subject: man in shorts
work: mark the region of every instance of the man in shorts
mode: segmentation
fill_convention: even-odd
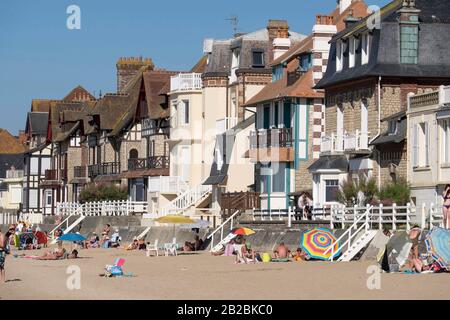
[[[5,266],[6,254],[10,253],[9,252],[9,239],[11,235],[15,233],[15,227],[11,226],[8,231],[4,235],[0,230],[0,283],[6,283]]]

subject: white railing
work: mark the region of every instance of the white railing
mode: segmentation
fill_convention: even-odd
[[[83,212],[85,205],[85,204],[78,206],[77,209],[72,212],[70,212],[70,214],[52,229],[48,234],[50,238],[55,239],[55,232],[61,228],[62,228],[63,225],[65,225],[65,230],[69,230],[69,221],[71,217],[76,216],[80,216],[84,217]],[[57,205],[57,211],[58,209],[59,202]],[[76,223],[78,220],[77,218]]]
[[[77,203],[57,203],[57,215],[70,216],[74,215],[93,216],[127,216],[134,213],[148,213],[148,202],[128,201],[113,201],[91,202],[86,203],[82,205]]]
[[[6,225],[13,224],[17,223],[17,215],[12,213],[0,213],[0,226],[1,224]]]
[[[442,211],[443,206],[441,205],[436,205],[432,203],[431,205],[430,203],[429,216],[429,227],[430,231],[433,227],[437,226],[445,228],[450,228],[450,226],[445,226],[446,222],[445,220],[444,222],[443,209]]]
[[[351,227],[346,230],[336,241],[332,242],[324,254],[331,252],[330,260],[333,261],[335,253],[334,248],[337,242],[339,246],[338,250],[346,247],[351,248],[352,242],[363,229],[366,231],[370,230],[370,220],[371,212],[374,206],[367,206],[364,213],[357,218],[353,223]],[[342,244],[342,240],[347,236],[347,240]],[[358,224],[362,224],[359,226],[358,228]]]
[[[22,170],[7,170],[6,173],[6,179],[16,179],[23,178],[24,176],[24,171]]]
[[[221,134],[234,127],[237,125],[237,118],[235,117],[227,117],[222,119],[216,120],[216,134]]]
[[[149,180],[148,192],[174,193],[179,194],[184,192],[189,189],[189,185],[180,177],[174,176],[160,176],[158,177],[150,177]]]
[[[398,206],[394,204],[391,206],[384,206],[381,204],[378,206],[372,206],[368,217],[371,229],[383,229],[384,226],[389,226],[392,230],[396,230],[401,226],[406,226],[406,230],[411,229],[412,218],[416,216],[415,210],[409,203],[405,206]],[[339,224],[343,230],[349,225],[354,224],[361,216],[365,215],[369,207],[369,204],[365,207],[360,207],[356,206],[352,207],[347,207],[336,205],[331,208],[330,228],[335,230],[335,226]]]
[[[170,86],[170,90],[171,92],[180,91],[186,91],[201,90],[202,88],[202,83],[201,74],[199,73],[180,73],[180,74],[173,76],[171,76]]]
[[[190,207],[194,205],[200,200],[210,193],[213,186],[200,184],[193,188],[187,190],[170,202],[165,206],[159,210],[159,215],[164,216],[170,214],[175,214],[184,211]]]
[[[352,151],[368,150],[369,148],[368,144],[369,140],[369,133],[357,130],[353,133],[346,133],[343,135],[338,135],[334,133],[322,137],[321,146],[321,152],[331,153],[335,152]]]
[[[224,232],[226,232],[226,236],[233,229],[235,220],[240,213],[242,211],[238,210],[236,212],[227,219],[210,234],[207,238],[207,239],[211,239],[210,250],[211,250],[211,252],[215,245],[215,234],[216,236],[216,233],[220,240],[218,243],[222,242],[224,238]],[[225,228],[228,224],[230,228]]]

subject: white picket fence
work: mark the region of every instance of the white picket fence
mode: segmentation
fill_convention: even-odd
[[[409,230],[413,224],[417,224],[422,228],[432,229],[435,226],[445,227],[442,210],[442,206],[433,204],[428,205],[424,204],[420,207],[415,207],[408,203],[406,206],[398,206],[394,204],[391,206],[385,206],[381,205],[371,207],[369,214],[369,222],[371,229],[379,229],[388,228],[392,230],[403,229]],[[363,207],[360,206],[346,207],[342,205],[334,205],[327,208],[314,208],[312,215],[312,220],[315,221],[321,220],[330,223],[330,229],[340,228],[344,229],[350,226],[363,215],[364,215],[369,206]],[[294,219],[294,211],[292,207],[287,210],[286,209],[274,210],[253,210],[253,220],[288,220],[288,225],[291,226]]]
[[[57,215],[69,216],[74,214],[78,215],[89,216],[126,216],[137,213],[139,214],[148,213],[148,202],[128,201],[104,201],[102,202],[88,202],[83,205],[79,203],[67,202],[62,203],[58,203],[56,209]]]
[[[6,225],[13,224],[17,223],[17,215],[14,213],[0,213],[0,225]]]
[[[31,224],[42,224],[43,222],[43,215],[38,213],[22,213],[19,218],[19,221],[25,221]],[[11,224],[16,224],[18,223],[17,214],[15,213],[0,213],[0,225],[2,224],[6,225]]]

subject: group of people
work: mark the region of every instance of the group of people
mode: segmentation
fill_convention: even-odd
[[[114,232],[110,237],[111,228],[110,224],[106,224],[102,232],[101,237],[99,237],[97,233],[93,232],[92,236],[86,241],[82,245],[85,249],[92,248],[116,248],[120,247],[122,239],[117,228]]]
[[[183,250],[185,252],[189,252],[203,250],[204,248],[204,243],[202,239],[197,235],[196,235],[193,242],[186,241],[184,245]]]
[[[272,253],[272,255],[266,253],[262,253],[258,252],[251,248],[251,244],[242,236],[237,236],[236,238],[231,240],[222,250],[216,253],[212,254],[217,255],[231,256],[235,255],[236,257],[235,263],[252,263],[274,261],[287,261],[291,259],[291,258],[295,261],[304,261],[309,260],[308,256],[301,248],[297,248],[296,252],[291,252],[284,242],[281,242]]]
[[[145,243],[144,239],[136,237],[134,237],[133,242],[128,245],[128,247],[126,247],[126,250],[143,250],[145,251],[150,244],[149,242]]]

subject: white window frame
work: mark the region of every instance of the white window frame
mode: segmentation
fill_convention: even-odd
[[[349,40],[349,68],[351,68],[355,67],[356,59],[356,53],[357,40],[355,37],[351,37]]]
[[[343,65],[344,63],[343,58],[344,48],[344,44],[342,40],[338,40],[336,44],[336,71],[338,72],[343,70]]]
[[[361,60],[361,64],[364,65],[369,63],[370,58],[370,54],[372,38],[370,34],[368,33],[366,33],[362,35],[362,41]]]

